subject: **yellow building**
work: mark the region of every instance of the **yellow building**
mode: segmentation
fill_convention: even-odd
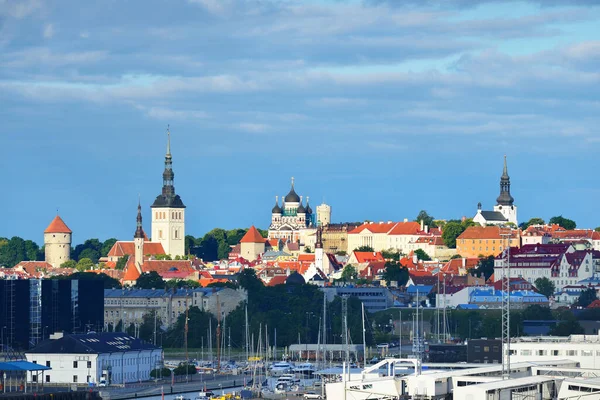
[[[468,228],[457,238],[456,243],[457,253],[463,257],[497,256],[502,252],[506,245],[510,234],[510,247],[520,247],[520,237],[519,230],[504,228],[497,226],[473,226]]]
[[[355,249],[348,249],[348,232],[353,230],[362,224],[359,223],[342,223],[338,224],[330,224],[323,226],[322,235],[323,248],[325,253],[330,253],[334,254],[342,251],[348,253]]]

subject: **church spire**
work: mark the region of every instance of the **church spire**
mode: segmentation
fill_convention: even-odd
[[[174,185],[174,174],[172,166],[171,141],[170,140],[170,126],[167,129],[167,146],[164,164],[164,170],[162,175],[163,179],[163,184],[161,194],[156,199],[152,206],[153,207],[166,207],[185,208],[181,200],[177,194],[176,196]]]
[[[497,204],[501,206],[512,206],[514,202],[514,198],[510,195],[510,178],[507,171],[507,165],[506,156],[505,154],[504,159],[503,173],[500,180],[500,194],[497,200]]]
[[[144,232],[142,226],[142,221],[141,204],[139,200],[138,202],[138,209],[136,221],[136,230],[134,236],[134,238],[144,238]]]
[[[316,238],[315,249],[321,249],[323,248],[322,237],[322,227],[320,224],[317,228],[316,234]]]
[[[168,139],[167,142],[167,151],[166,153],[167,157],[170,157],[171,155],[170,136],[170,125],[168,125],[167,130]]]

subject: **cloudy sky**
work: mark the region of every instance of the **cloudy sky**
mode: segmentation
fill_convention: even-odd
[[[163,0],[86,2],[47,0],[0,0],[0,140],[3,171],[0,236],[20,236],[42,242],[42,232],[58,210],[75,234],[75,244],[90,237],[130,239],[134,233],[138,194],[145,209],[145,229],[149,231],[149,205],[160,192],[168,123],[171,127],[176,189],[187,205],[187,233],[198,237],[214,227],[267,227],[276,195],[286,195],[293,175],[300,195],[309,196],[312,206],[324,201],[332,205],[334,221],[413,219],[421,208],[438,218],[473,217],[479,200],[490,210],[498,194],[503,157],[506,153],[520,221],[560,214],[576,220],[580,228],[600,226],[598,156],[600,149],[600,1],[386,0]]]

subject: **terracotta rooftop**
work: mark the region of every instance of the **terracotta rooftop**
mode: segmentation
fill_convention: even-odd
[[[61,218],[57,215],[48,226],[44,232],[45,233],[72,233],[72,232]]]
[[[133,241],[117,241],[113,246],[109,252],[107,257],[121,257],[127,255],[135,255],[135,245]],[[144,241],[144,256],[148,255],[155,256],[153,255],[165,254],[164,248],[161,243],[157,242],[152,242]]]
[[[262,236],[254,226],[251,226],[247,233],[244,235],[240,241],[240,243],[265,243],[266,239],[262,237]]]
[[[503,239],[503,235],[502,237],[501,234],[508,234],[510,230],[494,226],[471,226],[466,229],[460,236],[458,236],[457,240],[462,239]],[[513,239],[517,237],[517,231],[513,229],[512,234]]]

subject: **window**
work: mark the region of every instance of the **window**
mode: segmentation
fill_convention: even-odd
[[[46,361],[46,367],[51,367],[51,362],[50,361]]]
[[[489,346],[484,346],[483,351],[485,352],[489,352],[490,350]]]
[[[50,375],[46,375],[45,378],[45,382],[48,383],[50,382]]]
[[[530,356],[531,354],[531,350],[521,350],[521,355],[524,356]]]
[[[536,355],[541,356],[545,356],[546,354],[546,350],[537,350],[536,353]]]
[[[78,382],[77,375],[73,375],[73,383],[77,383]]]
[[[37,382],[37,376],[38,375],[34,374],[32,376],[32,382]]]
[[[91,361],[87,361],[87,367],[88,369],[92,368],[92,363]]]
[[[570,356],[577,356],[577,350],[567,350],[566,352],[567,354],[565,355]]]
[[[590,350],[582,350],[581,355],[584,356],[592,356],[593,354],[594,353]]]
[[[552,350],[552,355],[554,356],[558,356],[560,355],[560,351],[558,350]]]
[[[73,368],[78,368],[78,362],[77,361],[73,361]]]

